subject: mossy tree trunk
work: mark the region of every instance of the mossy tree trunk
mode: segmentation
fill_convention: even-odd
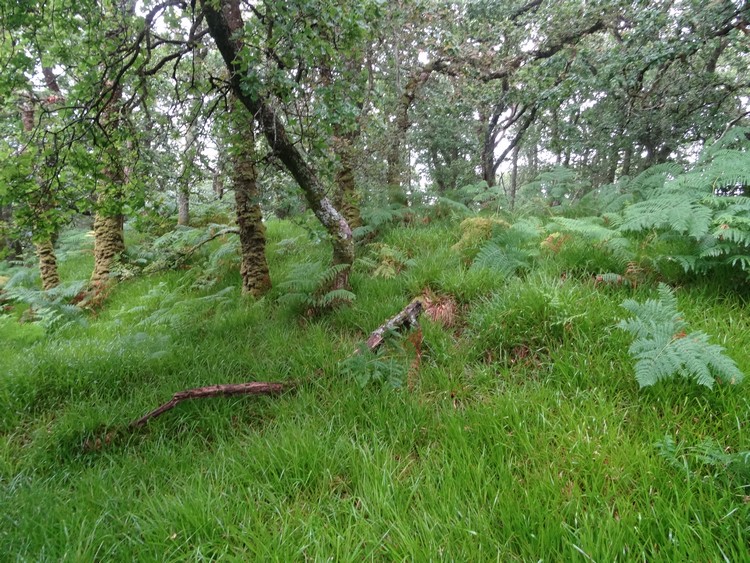
[[[31,226],[38,260],[42,286],[45,291],[52,289],[60,283],[54,246],[55,232],[56,228],[52,226],[48,219],[51,215],[51,203],[50,182],[44,180],[38,169],[36,174],[37,186],[30,199],[29,204],[33,218]],[[34,103],[30,99],[22,109],[22,120],[25,133],[32,135],[36,123]]]
[[[94,252],[95,264],[90,282],[93,287],[100,287],[109,281],[112,267],[117,258],[125,251],[123,224],[124,219],[121,213],[109,214],[100,210],[95,214],[94,227]]]
[[[180,226],[188,226],[190,221],[190,194],[188,186],[182,186],[178,192],[178,219],[177,224]]]
[[[113,264],[125,250],[123,205],[125,189],[130,171],[124,167],[120,147],[107,138],[104,154],[107,163],[103,171],[105,183],[98,188],[94,227],[94,268],[90,281],[91,286],[96,289],[109,282]],[[113,135],[120,126],[120,112],[121,88],[116,88],[103,113],[103,126]]]
[[[268,291],[272,285],[265,253],[266,239],[259,199],[255,158],[255,139],[253,125],[246,109],[235,99],[232,110],[232,123],[235,143],[232,161],[232,181],[235,195],[237,222],[239,227],[241,248],[241,270],[243,292],[258,297]]]
[[[343,135],[335,138],[333,148],[338,158],[339,164],[335,177],[335,181],[337,189],[334,200],[334,206],[341,212],[351,228],[356,228],[362,226],[362,221],[361,217],[354,173],[355,165],[354,140],[355,133]]]
[[[56,256],[54,250],[53,242],[50,238],[44,241],[35,243],[36,251],[38,257],[42,286],[45,291],[52,289],[59,285],[60,281],[58,272]]]
[[[351,228],[342,214],[336,209],[327,195],[327,190],[314,167],[310,158],[289,135],[285,123],[278,115],[268,94],[263,95],[243,87],[243,77],[247,76],[247,69],[243,68],[240,55],[244,45],[240,37],[244,27],[239,0],[222,0],[218,3],[207,0],[201,0],[209,31],[215,42],[229,71],[232,91],[257,121],[269,145],[301,188],[310,208],[330,236],[333,248],[333,263],[351,265],[355,257]],[[331,285],[335,288],[349,288],[348,270],[344,270]]]

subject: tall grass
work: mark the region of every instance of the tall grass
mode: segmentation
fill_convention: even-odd
[[[245,300],[235,288],[216,300],[199,300],[238,285],[236,274],[229,274],[218,286],[200,293],[183,282],[184,272],[168,272],[120,283],[87,327],[73,326],[51,334],[7,316],[0,321],[0,552],[9,560],[364,560],[583,560],[610,561],[749,560],[750,484],[726,477],[720,468],[679,452],[670,461],[655,446],[668,436],[687,449],[711,438],[729,453],[750,450],[748,386],[707,390],[685,382],[670,382],[639,391],[624,335],[614,329],[624,298],[653,296],[654,285],[618,286],[597,283],[593,275],[613,267],[609,257],[576,271],[571,266],[580,249],[540,256],[532,270],[507,279],[468,267],[450,248],[459,237],[453,222],[391,229],[383,242],[408,251],[415,264],[391,280],[353,273],[355,304],[310,320],[277,302],[278,290],[260,301]],[[340,366],[368,333],[424,289],[453,296],[459,304],[455,324],[447,327],[424,317],[421,363],[412,364],[408,339],[397,342],[413,373],[411,386],[358,385]],[[677,291],[681,309],[692,328],[712,334],[747,374],[750,366],[745,350],[750,325],[742,299],[700,282]],[[126,424],[182,389],[203,385],[256,380],[289,381],[294,390],[278,398],[223,398],[183,404],[138,431],[123,431]],[[298,226],[273,221],[269,226],[271,276],[280,281],[299,258],[326,260],[327,246],[308,239]],[[86,279],[91,256],[70,256],[61,269],[66,279]]]

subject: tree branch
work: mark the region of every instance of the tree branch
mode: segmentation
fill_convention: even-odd
[[[137,428],[143,426],[150,420],[159,416],[172,409],[182,402],[193,399],[222,396],[249,395],[279,395],[289,386],[282,383],[249,382],[234,384],[223,384],[189,389],[175,393],[170,401],[163,404],[136,420],[130,423],[130,428]]]

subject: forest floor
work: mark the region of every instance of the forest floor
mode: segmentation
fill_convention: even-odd
[[[631,337],[615,325],[629,314],[620,305],[627,297],[643,300],[656,294],[656,276],[633,283],[604,283],[595,276],[607,271],[606,258],[579,240],[545,250],[520,275],[504,276],[471,267],[452,247],[461,237],[455,220],[394,226],[379,241],[410,256],[411,263],[388,279],[356,267],[351,277],[356,301],[312,319],[279,300],[280,288],[258,301],[239,296],[239,275],[233,268],[211,288],[199,289],[186,282],[184,269],[122,280],[88,322],[46,331],[37,323],[21,323],[15,314],[0,317],[0,555],[6,560],[291,560],[620,561],[750,561],[750,453],[750,384],[703,387],[682,378],[639,390],[628,348]],[[705,331],[749,375],[747,302],[720,279],[700,277],[675,283],[679,307],[691,330]],[[126,425],[185,388],[248,381],[293,382],[293,388],[282,396],[215,398],[186,402],[137,430]],[[416,333],[393,339],[383,354],[352,362],[351,352],[379,325],[427,290],[438,313],[422,316],[421,341]],[[326,260],[330,247],[310,239],[299,225],[277,221],[267,224],[272,278],[282,280],[301,259]],[[65,280],[87,279],[93,262],[89,252],[69,253],[60,263]]]

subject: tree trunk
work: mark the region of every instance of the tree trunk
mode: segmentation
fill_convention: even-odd
[[[182,169],[179,179],[177,196],[178,214],[177,226],[189,226],[190,220],[190,191],[193,178],[194,159],[196,152],[194,148],[195,138],[195,133],[194,118],[187,124],[187,129],[185,150],[182,156]]]
[[[42,286],[45,291],[52,289],[59,285],[60,281],[58,272],[57,263],[52,240],[50,239],[35,243],[36,250],[39,261],[40,275],[42,282]]]
[[[532,142],[529,148],[529,152],[527,156],[528,169],[525,173],[525,177],[531,179],[535,178],[538,174],[539,168],[539,148],[537,142]]]
[[[212,187],[215,194],[218,199],[222,199],[224,194],[224,179],[222,170],[218,170],[213,174]]]
[[[241,248],[241,272],[243,292],[259,297],[271,288],[271,280],[265,254],[266,241],[261,209],[259,203],[259,194],[255,161],[255,141],[253,125],[244,108],[235,100],[232,109],[232,123],[234,130],[236,144],[233,151],[233,164],[232,177],[236,206],[237,222],[239,227]]]
[[[389,147],[386,156],[386,186],[389,200],[393,203],[408,206],[408,199],[405,192],[403,184],[403,179],[405,166],[402,151],[405,143],[406,129],[403,129],[397,124],[393,126],[389,141]]]
[[[19,260],[23,253],[21,241],[13,237],[11,225],[13,221],[13,208],[10,205],[6,206],[0,206],[0,259],[5,259],[11,261]]]
[[[112,265],[119,255],[123,253],[125,249],[123,227],[123,218],[121,214],[107,215],[99,211],[95,213],[94,226],[94,253],[95,265],[90,282],[92,286],[99,287],[109,282]]]
[[[493,187],[496,183],[496,170],[494,166],[495,160],[494,154],[495,146],[495,139],[492,131],[493,127],[492,123],[487,125],[482,144],[481,159],[482,178],[486,182],[488,187]]]
[[[41,242],[35,243],[39,262],[40,275],[44,291],[59,286],[59,277],[53,243],[54,233],[50,235],[43,235]],[[37,187],[30,205],[34,217],[32,225],[32,233],[38,237],[43,233],[49,232],[50,225],[45,223],[45,217],[51,209],[47,189],[50,186],[41,179],[41,174],[37,173]],[[22,119],[24,131],[31,134],[35,126],[35,112],[33,103],[30,99],[22,109]],[[38,149],[37,158],[41,158],[41,149]]]
[[[611,184],[615,183],[617,167],[619,160],[619,151],[616,145],[611,148],[609,153],[607,170],[605,175],[604,184]]]
[[[629,176],[631,171],[631,166],[633,150],[633,146],[632,143],[627,145],[624,151],[622,167],[621,174],[623,176]]]
[[[351,230],[346,220],[332,204],[326,194],[327,190],[321,181],[309,158],[289,136],[284,123],[277,114],[269,98],[243,88],[242,77],[248,75],[238,57],[242,49],[242,42],[237,36],[241,34],[244,26],[240,11],[239,0],[221,0],[219,11],[215,7],[215,3],[208,0],[201,0],[209,31],[218,47],[229,71],[232,90],[237,97],[257,120],[269,145],[301,187],[310,208],[331,237],[333,249],[333,263],[352,265],[355,256]],[[348,287],[348,271],[344,270],[332,285],[336,288]]]
[[[518,176],[518,160],[520,148],[520,144],[517,144],[514,148],[512,152],[512,165],[510,185],[510,209],[513,210],[515,206],[517,190]]]
[[[403,184],[407,163],[404,158],[405,152],[406,136],[411,125],[408,112],[416,96],[418,88],[428,80],[432,72],[438,72],[448,67],[446,61],[438,60],[427,64],[417,71],[406,84],[400,93],[399,102],[395,111],[395,117],[389,141],[389,146],[386,157],[387,170],[386,175],[386,183],[391,200],[395,203],[407,204],[408,202]]]
[[[178,219],[177,224],[180,226],[189,226],[190,218],[190,198],[189,187],[183,185],[178,192]]]
[[[117,146],[107,146],[105,152],[108,162],[103,174],[108,180],[108,185],[100,187],[97,197],[97,209],[95,215],[93,228],[94,232],[94,253],[95,265],[90,281],[91,285],[96,288],[109,281],[113,263],[125,251],[124,230],[124,217],[122,213],[122,202],[124,189],[129,171],[122,167],[121,157]],[[110,106],[105,113],[110,119],[105,125],[112,130],[119,126],[118,110],[119,90],[110,102]]]
[[[335,138],[333,145],[334,151],[338,157],[339,165],[335,177],[335,181],[337,188],[334,203],[335,207],[340,210],[350,227],[355,228],[362,226],[354,173],[355,156],[354,158],[353,134],[345,134]]]

